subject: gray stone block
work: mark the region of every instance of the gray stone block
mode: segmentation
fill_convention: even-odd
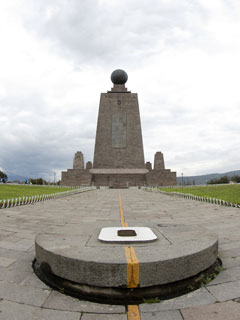
[[[42,306],[45,301],[50,293],[50,290],[46,290],[38,288],[34,288],[29,286],[24,286],[2,281],[0,283],[0,298],[7,300],[13,301],[14,302],[23,303],[35,306]]]
[[[236,266],[238,267],[234,267],[227,270],[228,274],[233,278],[238,279],[240,279],[240,266]]]
[[[20,303],[16,303],[11,301],[2,300],[0,303],[0,319],[3,320],[31,320],[36,319],[35,317],[36,311],[37,313],[38,308],[24,304]]]
[[[14,259],[9,258],[0,256],[0,267],[8,267],[15,262],[17,261]]]
[[[188,309],[185,309],[181,310],[184,320],[204,320],[208,319],[215,320],[239,320],[240,310],[240,304],[236,302],[229,301],[229,302],[218,303],[212,304],[206,306],[202,306]]]
[[[166,311],[158,312],[142,313],[141,316],[141,320],[183,320],[182,316],[181,315],[180,311],[176,310],[172,311]]]
[[[126,314],[99,314],[97,315],[93,313],[84,313],[82,316],[81,320],[113,320],[126,320],[128,319]]]
[[[81,316],[81,313],[77,312],[64,311],[58,310],[46,309],[42,308],[38,310],[37,311],[35,315],[36,319],[37,320],[79,320]]]
[[[87,301],[83,301],[69,296],[67,296],[56,291],[53,291],[49,296],[45,303],[44,302],[44,307],[47,308],[62,310],[75,311],[82,312],[86,312],[98,314],[115,314],[124,313],[125,311],[125,306],[117,305],[111,305],[95,303]]]
[[[29,275],[29,271],[27,270],[20,270],[16,269],[12,270],[8,268],[1,268],[0,266],[0,280],[12,282],[18,284],[25,280]],[[30,272],[32,273],[32,269]]]
[[[204,305],[216,302],[216,298],[212,295],[210,294],[206,288],[202,288],[182,296],[176,298],[163,301],[159,303],[148,304],[144,304],[140,305],[140,311],[144,313],[147,312],[154,312],[180,309],[185,308],[193,307],[195,306]]]
[[[210,286],[207,288],[210,293],[219,301],[226,301],[232,299],[234,299],[240,297],[240,281],[238,280],[236,281],[230,282],[216,285]]]
[[[220,272],[215,279],[210,282],[207,286],[211,286],[214,285],[228,282],[232,282],[232,281],[236,280],[236,277],[232,276],[230,272],[227,271],[229,270],[224,270]]]

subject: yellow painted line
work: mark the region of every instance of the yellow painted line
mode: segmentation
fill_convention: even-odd
[[[125,251],[126,258],[127,262],[127,284],[128,288],[134,288],[138,287],[139,281],[139,262],[136,256],[135,251],[133,247],[124,247]]]
[[[136,255],[135,251],[133,247],[130,247],[131,256],[132,260],[132,275],[131,288],[137,287],[139,283],[139,262]]]
[[[139,262],[136,255],[135,251],[133,247],[124,247],[125,251],[125,254],[127,262],[127,284],[128,288],[134,288],[138,287],[139,281]],[[139,309],[137,305],[128,305],[128,320],[139,320],[141,319]],[[119,196],[120,209],[120,213],[121,223],[122,227],[128,227],[128,223],[125,221],[124,214],[122,206],[122,202],[120,190],[118,190]]]
[[[128,227],[128,223],[125,222],[123,210],[122,205],[122,201],[121,197],[120,190],[118,190],[119,197],[120,209],[120,213],[121,223],[122,227]]]
[[[136,256],[136,255],[135,251],[133,247],[125,247],[124,246],[127,263],[127,282],[128,288],[135,288],[138,286],[139,282],[139,262]],[[123,227],[128,227],[128,223],[126,223],[122,206],[122,200],[120,190],[118,190],[119,198],[120,209],[120,213],[121,223]]]
[[[128,320],[139,320],[141,319],[139,309],[137,305],[128,305]]]

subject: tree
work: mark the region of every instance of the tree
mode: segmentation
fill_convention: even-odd
[[[0,178],[3,179],[7,180],[8,178],[7,174],[6,174],[0,170]]]
[[[231,177],[231,181],[238,183],[240,183],[240,176],[234,175],[236,176]]]
[[[209,184],[227,184],[231,181],[230,180],[228,176],[223,176],[221,177],[217,179],[218,178],[214,179],[212,179],[206,183]]]
[[[40,185],[44,185],[42,184],[46,185],[48,183],[46,181],[41,178],[34,179],[30,178],[32,179],[29,179],[29,182],[33,184]]]

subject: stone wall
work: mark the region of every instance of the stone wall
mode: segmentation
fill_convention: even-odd
[[[62,172],[62,185],[70,186],[87,185],[103,186],[107,186],[115,188],[124,188],[134,186],[142,186],[146,185],[151,186],[172,186],[176,185],[176,172],[172,172],[168,169],[155,171],[155,169],[145,174],[93,174],[87,170],[71,169]]]
[[[151,186],[172,186],[176,185],[176,172],[172,172],[168,169],[163,169],[161,170],[155,170],[149,171],[146,175],[146,185]]]
[[[142,186],[146,185],[145,174],[139,174],[133,175],[135,174],[121,174],[117,175],[117,174],[112,175],[100,174],[96,174],[98,175],[93,175],[93,182],[95,186],[108,186],[114,188],[124,188],[134,186]]]
[[[88,185],[88,186],[92,185],[92,172],[91,174],[88,170],[80,169],[68,169],[68,170],[64,172],[63,170],[62,175],[61,183],[62,185],[71,186]]]

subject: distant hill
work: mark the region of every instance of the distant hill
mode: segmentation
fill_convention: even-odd
[[[186,184],[193,184],[193,181],[195,181],[195,185],[206,185],[209,180],[219,178],[223,176],[226,176],[231,177],[235,175],[236,175],[240,176],[240,170],[235,170],[237,171],[232,171],[224,173],[214,173],[205,175],[195,176],[188,176],[184,177],[183,175],[183,183]],[[177,177],[177,183],[180,184],[182,183],[182,177]]]
[[[29,178],[23,176],[17,175],[7,172],[6,173],[8,177],[8,181],[18,181],[23,182],[27,179]]]

